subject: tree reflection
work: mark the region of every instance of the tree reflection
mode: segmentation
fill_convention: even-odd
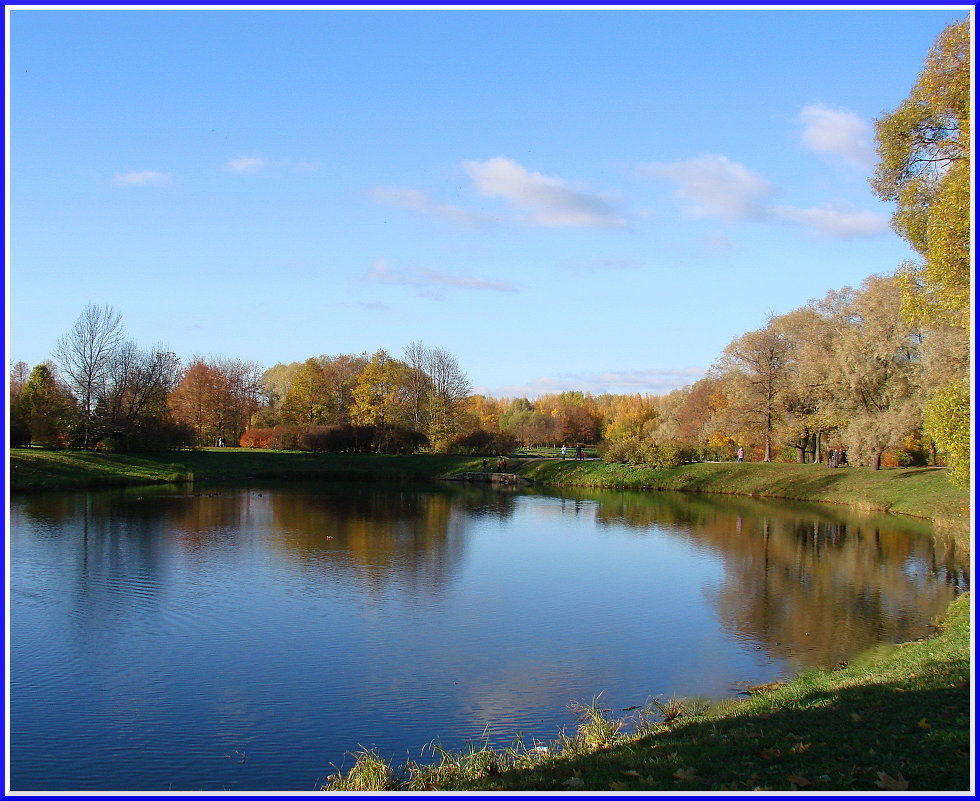
[[[931,621],[944,612],[955,595],[969,588],[968,559],[950,540],[934,540],[925,521],[904,521],[885,515],[860,515],[818,505],[689,495],[678,493],[570,493],[574,496],[595,498],[598,525],[624,525],[641,533],[660,532],[712,550],[726,563],[721,586],[706,591],[716,605],[721,623],[738,638],[755,642],[772,656],[800,664],[830,666],[845,660],[872,642],[900,642],[925,634]]]

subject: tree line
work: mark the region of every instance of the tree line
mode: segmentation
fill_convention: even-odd
[[[13,445],[139,450],[221,445],[346,452],[407,452],[506,453],[517,446],[598,444],[605,459],[653,466],[708,459],[732,459],[739,446],[756,460],[824,461],[829,450],[846,448],[852,463],[863,465],[949,464],[955,482],[969,483],[971,394],[970,99],[969,27],[967,22],[951,25],[939,36],[907,101],[875,122],[879,163],[871,184],[880,198],[896,202],[893,225],[921,257],[889,275],[872,275],[859,287],[836,290],[731,341],[702,380],[665,395],[564,392],[527,399],[475,395],[463,368],[450,352],[415,341],[398,358],[389,353],[324,355],[265,369],[236,359],[196,358],[186,365],[161,345],[143,349],[126,338],[119,313],[90,303],[58,344],[54,359],[31,369],[16,363],[10,373],[10,438]]]

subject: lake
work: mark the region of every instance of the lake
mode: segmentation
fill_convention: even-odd
[[[653,697],[735,698],[745,687],[790,677],[809,665],[834,666],[876,643],[919,639],[969,581],[969,556],[932,540],[929,524],[897,517],[861,515],[834,507],[667,493],[537,489],[520,492],[454,485],[432,487],[296,484],[213,489],[166,487],[12,497],[8,561],[11,790],[312,791],[362,746],[396,759],[426,759],[428,742],[456,750],[469,742],[553,741],[561,727],[575,729],[571,703],[599,700],[618,714]]]

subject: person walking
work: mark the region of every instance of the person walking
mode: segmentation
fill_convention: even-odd
[[[737,462],[742,463],[744,460],[744,449],[741,445],[737,451]]]
[[[563,444],[561,447],[561,457],[563,461],[566,457],[567,451],[567,446]]]

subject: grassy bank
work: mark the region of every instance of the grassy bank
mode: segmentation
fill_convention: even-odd
[[[887,511],[944,522],[968,519],[969,493],[953,487],[946,479],[945,470],[928,468],[897,468],[874,471],[864,468],[829,469],[820,465],[745,463],[702,463],[661,470],[590,461],[512,457],[507,468],[539,484],[620,489],[667,490],[729,494],[845,504],[860,509]],[[198,483],[231,483],[258,480],[305,479],[398,481],[432,481],[456,472],[480,470],[480,457],[421,455],[412,456],[323,454],[252,449],[212,448],[139,456],[15,449],[10,450],[10,478],[12,491],[60,490],[129,484],[165,483],[190,479]]]
[[[62,451],[47,451],[35,449],[11,449],[9,453],[10,485],[12,491],[64,490],[188,481],[194,478],[192,470],[178,461],[177,454],[172,453],[161,456],[107,455],[88,452]]]
[[[358,754],[349,769],[330,778],[325,789],[339,790],[680,791],[833,791],[966,790],[970,788],[970,598],[963,595],[953,603],[938,634],[915,643],[883,647],[838,670],[811,670],[786,685],[762,689],[745,700],[729,700],[711,705],[668,700],[652,706],[641,733],[619,735],[621,721],[595,704],[583,706],[579,728],[542,748],[530,744],[499,750],[478,746],[459,754],[443,753],[434,765],[389,765],[369,751]]]
[[[403,481],[437,479],[452,472],[480,469],[480,458],[421,455],[409,456],[322,454],[300,452],[229,448],[208,448],[137,456],[68,451],[45,451],[37,449],[10,449],[10,478],[12,491],[66,490],[107,486],[151,484],[190,480],[200,484],[232,483],[259,480],[301,479]]]
[[[537,482],[549,485],[704,492],[844,504],[860,509],[884,511],[932,519],[938,522],[964,520],[969,511],[969,492],[954,487],[947,481],[945,469],[925,468],[896,468],[874,471],[867,468],[845,468],[831,469],[824,466],[774,463],[709,463],[691,464],[669,469],[638,468],[620,464],[605,464],[597,461],[541,460],[528,463],[520,469],[521,474]]]

